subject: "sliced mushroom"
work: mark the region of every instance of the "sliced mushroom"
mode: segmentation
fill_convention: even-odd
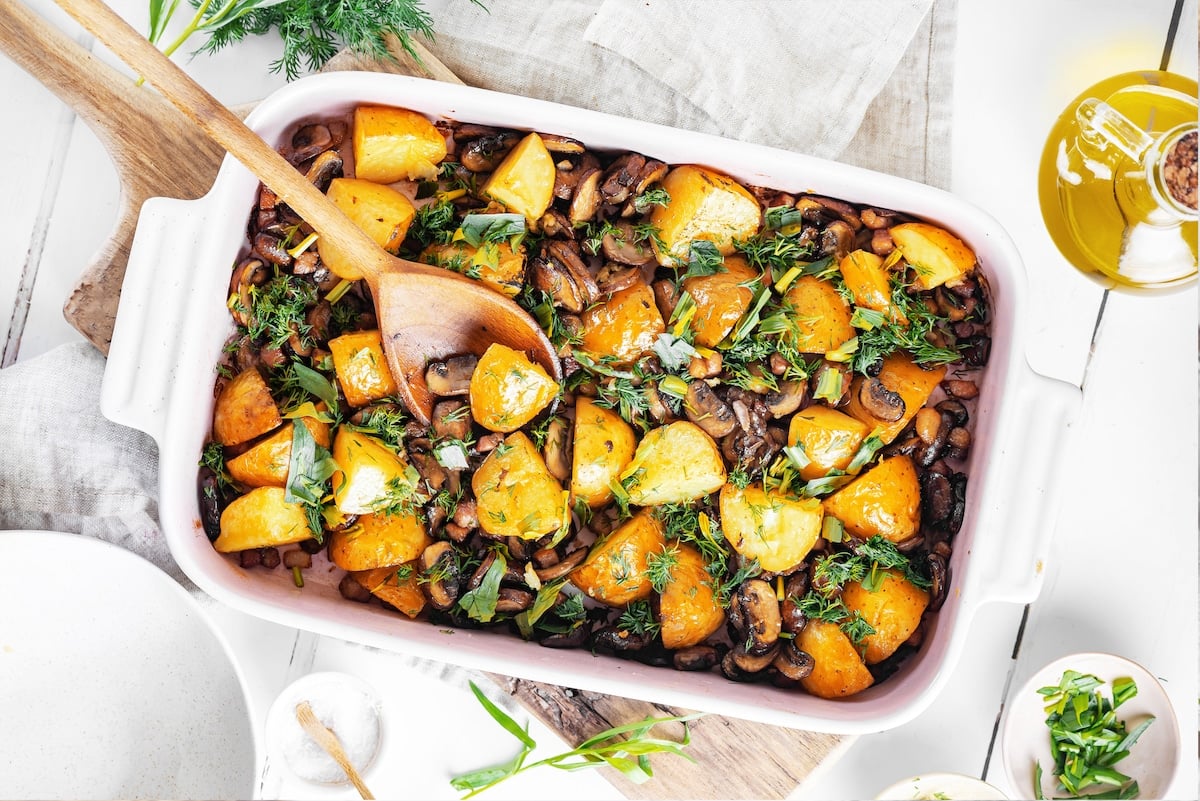
[[[804,651],[797,646],[794,640],[789,640],[780,647],[771,665],[789,680],[798,681],[810,675],[815,665],[815,660],[808,652]]]
[[[773,418],[780,418],[797,411],[807,398],[807,382],[791,380],[782,382],[778,390],[769,391],[764,397],[764,401]]]
[[[503,587],[499,589],[495,607],[496,612],[502,614],[515,614],[531,607],[535,599],[535,594],[527,590],[509,587]]]
[[[803,628],[807,619],[799,604],[800,600],[806,595],[808,587],[808,573],[804,570],[800,570],[789,576],[785,584],[784,598],[780,605],[781,625],[783,630],[793,635],[798,634]]]
[[[808,195],[807,199],[819,205],[825,209],[832,215],[847,223],[855,232],[862,228],[863,224],[858,211],[854,206],[847,202],[826,196]]]
[[[820,236],[819,243],[819,250],[821,254],[830,256],[839,261],[855,249],[856,235],[852,226],[842,220],[836,220],[828,224]]]
[[[564,136],[552,134],[541,133],[539,135],[548,151],[552,153],[581,154],[585,151],[584,145],[580,141]]]
[[[899,214],[895,211],[873,207],[868,207],[861,210],[859,214],[861,220],[866,227],[873,230],[877,230],[889,228],[896,223]]]
[[[643,282],[643,272],[641,268],[612,262],[608,262],[599,271],[596,278],[597,287],[602,294],[609,295],[630,287],[639,282]]]
[[[721,658],[720,652],[713,646],[707,645],[696,645],[680,649],[673,652],[672,663],[676,670],[694,672],[708,670],[718,664]]]
[[[770,651],[778,641],[782,624],[780,605],[770,584],[762,579],[749,579],[739,586],[730,605],[729,622],[735,633],[734,651],[760,656]],[[739,667],[747,668],[739,663]]]
[[[343,167],[343,159],[337,150],[327,150],[319,155],[313,162],[306,174],[307,180],[323,193],[327,190],[332,180],[342,175]]]
[[[723,358],[720,352],[715,350],[704,356],[698,354],[690,359],[688,366],[688,372],[693,378],[700,379],[714,378],[720,374],[723,364]]]
[[[762,677],[756,672],[752,672],[742,669],[737,663],[734,657],[734,649],[725,654],[720,663],[721,672],[728,680],[739,682],[753,682],[758,680]]]
[[[652,289],[657,307],[664,320],[670,320],[680,297],[678,288],[674,282],[668,279],[659,279],[652,282]]]
[[[466,402],[458,399],[449,399],[436,402],[432,410],[431,420],[434,437],[441,439],[466,440],[470,435],[472,420],[468,406]]]
[[[875,376],[862,381],[858,394],[859,402],[876,418],[885,422],[894,422],[901,419],[904,415],[906,410],[904,399],[897,393],[889,389]]]
[[[602,174],[598,167],[586,167],[582,165],[575,169],[580,172],[568,210],[568,218],[573,223],[581,223],[593,219],[601,202],[599,187]]]
[[[458,556],[452,544],[446,541],[438,541],[425,548],[418,560],[418,565],[424,580],[421,584],[422,589],[433,608],[443,612],[451,609],[458,600],[460,578]]]
[[[540,256],[533,261],[534,285],[551,296],[555,305],[573,313],[580,313],[600,296],[600,290],[583,260],[576,242],[564,240],[552,240],[544,243]]]
[[[410,451],[409,455],[413,465],[423,480],[434,493],[446,486],[448,479],[448,472],[437,460],[433,454],[425,452]]]
[[[469,529],[477,528],[479,524],[477,506],[476,501],[472,498],[462,498],[457,502],[453,515],[453,519],[456,525]]]
[[[947,379],[940,384],[947,394],[954,398],[962,400],[970,400],[978,397],[979,391],[978,385],[974,381],[955,379]]]
[[[580,565],[585,559],[589,549],[585,547],[581,547],[569,553],[555,564],[535,571],[538,579],[544,583],[553,581],[566,575]]]
[[[281,238],[269,233],[261,231],[255,235],[252,252],[265,261],[282,267],[289,267],[292,262],[292,257],[283,246]]]
[[[323,151],[326,151],[335,146],[332,134],[327,126],[319,123],[315,123],[300,127],[292,136],[291,145],[292,151],[287,158],[294,164],[299,164],[313,158]]]
[[[445,397],[466,395],[469,391],[470,380],[479,358],[472,354],[467,354],[449,358],[443,362],[432,362],[426,370],[426,382],[431,392],[435,395]]]
[[[879,256],[889,256],[895,249],[895,244],[888,229],[883,228],[872,231],[870,243],[871,251]]]
[[[555,417],[548,426],[544,445],[542,451],[544,461],[547,469],[562,483],[570,479],[572,463],[572,446],[571,427],[566,419],[561,417]]]
[[[591,633],[590,625],[586,621],[582,621],[565,632],[558,632],[550,634],[538,640],[540,645],[551,648],[576,648],[584,646],[590,637]]]
[[[262,260],[254,258],[247,258],[233,272],[231,279],[231,293],[237,292],[238,301],[230,306],[231,314],[238,323],[244,327],[249,327],[251,321],[250,314],[252,307],[251,288],[264,285],[270,277],[271,271]]]
[[[639,240],[632,226],[628,221],[620,220],[613,225],[613,230],[605,234],[601,242],[602,252],[607,259],[626,265],[639,266],[647,264],[655,258],[654,253],[648,242]]]
[[[920,476],[922,521],[930,525],[941,525],[948,521],[953,510],[954,500],[952,486],[947,476],[934,472],[928,472]]]
[[[645,648],[654,639],[651,635],[644,633],[636,634],[613,627],[605,627],[595,632],[592,639],[594,647],[609,650],[618,653],[632,652]]]
[[[937,612],[945,602],[950,576],[950,571],[946,558],[936,552],[928,555],[926,562],[932,584],[930,591],[930,600],[927,608],[929,612]]]
[[[370,601],[372,597],[370,591],[351,575],[347,573],[342,578],[338,585],[339,592],[343,598],[354,602],[365,603]]]
[[[603,179],[599,186],[599,191],[602,202],[609,204],[617,205],[622,203],[629,198],[637,185],[639,176],[646,164],[646,157],[637,153],[629,152],[617,157],[605,171]]]
[[[738,422],[731,407],[723,401],[716,394],[704,381],[693,381],[688,384],[688,388],[684,403],[686,417],[715,439],[719,439],[733,432]]]
[[[780,645],[777,641],[765,652],[761,654],[750,653],[737,647],[732,648],[727,656],[742,671],[746,673],[758,673],[764,670],[774,662],[780,650]]]
[[[560,237],[575,239],[575,232],[573,226],[564,213],[554,208],[549,208],[539,220],[539,229],[544,236],[549,238]]]
[[[461,148],[459,155],[459,161],[467,169],[475,173],[490,172],[495,170],[519,140],[520,136],[516,132],[505,131],[483,136],[469,142]]]

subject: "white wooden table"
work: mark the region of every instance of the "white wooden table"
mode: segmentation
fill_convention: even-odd
[[[965,653],[944,692],[922,716],[897,730],[859,738],[796,791],[797,798],[865,798],[904,776],[934,771],[958,772],[987,779],[1019,798],[1027,789],[1007,787],[994,746],[1004,700],[1037,668],[1058,656],[1077,651],[1107,651],[1133,658],[1161,678],[1175,705],[1183,737],[1183,768],[1169,798],[1197,798],[1197,290],[1152,299],[1105,293],[1073,271],[1056,251],[1040,220],[1034,174],[1045,134],[1061,108],[1082,89],[1111,74],[1160,66],[1173,0],[1012,0],[1004,4],[961,0],[955,76],[953,190],[995,215],[1015,238],[1035,288],[1028,359],[1036,370],[1083,387],[1078,449],[1068,463],[1063,502],[1041,597],[1027,609],[1004,604],[985,608],[972,626]],[[0,177],[0,333],[5,333],[3,364],[29,358],[80,336],[61,318],[62,301],[116,218],[116,176],[92,133],[46,90],[7,60],[0,57]],[[260,725],[274,696],[291,680],[315,669],[345,670],[371,682],[383,695],[390,736],[369,782],[382,797],[455,798],[447,776],[511,757],[512,747],[461,687],[414,674],[404,659],[263,622],[217,605],[211,611],[241,663]],[[266,70],[279,45],[269,38],[187,64],[188,70],[228,105],[255,101],[283,83]],[[493,798],[620,797],[598,774],[529,774],[490,793]],[[303,784],[268,762],[260,791],[265,797],[351,798],[354,790]],[[1196,78],[1197,1],[1187,0],[1168,69]],[[468,753],[442,747],[453,720],[478,733]],[[141,29],[145,21],[145,0],[114,0],[113,5]],[[47,0],[33,0],[32,6],[70,31],[79,31]],[[548,754],[562,745],[535,721],[532,730]],[[737,798],[738,787],[719,792]]]

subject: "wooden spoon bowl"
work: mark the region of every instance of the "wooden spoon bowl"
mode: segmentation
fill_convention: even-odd
[[[56,0],[57,4],[108,47],[119,58],[161,92],[163,96],[201,128],[208,137],[230,153],[324,237],[337,241],[341,250],[351,256],[363,274],[375,303],[385,352],[404,404],[421,423],[429,424],[434,400],[424,378],[427,363],[460,353],[482,354],[491,343],[499,343],[527,353],[557,380],[561,380],[561,366],[554,349],[537,322],[511,300],[460,274],[396,257],[384,251],[278,153],[100,0]]]

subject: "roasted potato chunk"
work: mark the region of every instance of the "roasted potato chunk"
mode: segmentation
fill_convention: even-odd
[[[256,369],[249,369],[240,373],[224,387],[216,400],[213,425],[213,435],[223,446],[233,446],[247,442],[280,426],[282,421],[278,408],[266,383]]]
[[[753,290],[747,285],[761,275],[740,256],[729,256],[724,259],[724,271],[706,276],[698,276],[686,279],[681,285],[695,303],[696,310],[690,322],[696,345],[713,348],[729,334],[747,310],[753,297]]]
[[[760,484],[742,489],[727,483],[721,490],[719,501],[722,529],[729,544],[746,559],[757,559],[763,570],[773,572],[788,572],[803,561],[820,535],[823,515],[820,502],[815,499],[793,499],[778,493],[765,491]]]
[[[788,442],[790,446],[800,445],[809,461],[799,471],[802,478],[807,481],[826,476],[833,469],[845,470],[869,432],[864,423],[827,406],[814,404],[795,413],[789,426]]]
[[[394,514],[378,513],[359,516],[353,526],[333,532],[330,536],[329,551],[330,561],[348,571],[363,571],[383,567],[388,567],[415,560],[432,541],[428,535],[424,521],[415,513],[400,513]]]
[[[275,486],[286,487],[292,448],[294,422],[288,422],[268,437],[234,458],[227,460],[226,467],[233,479],[247,487]],[[312,418],[302,418],[302,422],[310,432],[317,443],[327,449],[330,444],[330,425]]]
[[[415,209],[409,198],[391,187],[362,179],[336,178],[330,184],[326,195],[339,209],[384,249],[394,253],[398,250],[415,215]],[[362,277],[362,272],[339,246],[335,240],[322,237],[317,240],[318,251],[324,264],[342,279],[355,280]]]
[[[610,501],[613,495],[611,487],[634,456],[636,442],[632,427],[615,412],[597,405],[590,398],[582,397],[576,401],[575,412],[570,489],[573,498],[581,500],[590,507],[596,508]]]
[[[416,618],[422,611],[426,603],[426,598],[420,587],[419,580],[419,573],[414,562],[405,565],[381,567],[368,570],[352,572],[353,577],[373,595],[379,598],[410,618]]]
[[[871,686],[874,680],[854,645],[838,625],[811,619],[796,638],[799,648],[813,657],[814,665],[812,672],[800,681],[806,691],[821,698],[840,698],[855,694]]]
[[[675,563],[671,570],[671,576],[659,598],[659,616],[662,644],[669,649],[680,649],[703,642],[724,625],[725,615],[715,596],[713,588],[714,582],[699,551],[684,543],[674,543]]]
[[[229,553],[258,548],[283,545],[298,542],[312,538],[304,508],[301,504],[285,501],[285,489],[278,487],[259,487],[233,500],[226,508],[220,517],[220,534],[212,545],[218,552]]]
[[[896,543],[902,542],[918,533],[920,521],[920,488],[915,468],[910,457],[900,454],[884,459],[872,468],[823,500],[824,512],[840,520],[847,530],[863,540],[878,535]]]
[[[515,146],[494,171],[482,190],[482,194],[499,202],[510,212],[524,215],[529,225],[534,226],[552,202],[556,171],[554,162],[540,136],[536,133],[530,133]]]
[[[679,266],[687,263],[692,243],[701,240],[712,242],[720,253],[726,256],[733,253],[735,239],[749,239],[760,229],[761,211],[757,200],[740,184],[731,178],[708,168],[695,165],[682,165],[671,170],[662,180],[662,187],[671,196],[668,205],[655,207],[650,222],[659,230],[659,238],[653,243],[659,263],[665,266]]]
[[[352,407],[363,407],[377,400],[396,395],[397,385],[392,374],[383,349],[380,333],[377,329],[347,333],[329,341],[328,345],[331,352],[336,375],[346,400]]]
[[[865,662],[869,665],[880,662],[892,655],[916,630],[930,599],[928,592],[914,585],[895,569],[881,570],[880,584],[874,591],[866,589],[861,582],[850,582],[843,589],[841,600],[851,612],[858,612],[876,632],[863,638]]]
[[[498,343],[492,343],[479,360],[471,376],[469,394],[473,419],[488,430],[504,433],[514,431],[530,421],[558,395],[559,385],[541,366],[531,361],[525,354]]]
[[[494,537],[516,537],[533,540],[557,530],[563,524],[567,512],[563,488],[549,471],[532,441],[522,432],[514,432],[492,451],[472,477],[472,487],[476,500],[480,527]]]
[[[428,246],[420,255],[421,261],[472,276],[477,276],[479,281],[506,296],[513,297],[519,294],[524,285],[526,251],[521,244],[514,250],[509,242],[485,242],[476,247],[463,240],[446,244],[436,244]]]
[[[665,326],[649,286],[641,280],[612,294],[607,301],[589,307],[582,315],[583,326],[582,347],[589,353],[599,357],[611,357],[619,364],[630,364],[650,351],[658,336],[665,332]]]
[[[403,180],[432,180],[437,177],[440,163],[447,153],[445,138],[429,120],[422,115],[407,109],[373,106],[359,106],[354,111],[353,139],[355,177],[380,184],[389,184]]]
[[[332,455],[339,468],[332,480],[335,504],[342,514],[369,514],[389,507],[398,502],[412,501],[418,492],[416,473],[402,456],[377,439],[347,426],[340,426],[334,439]]]
[[[680,503],[695,500],[719,489],[725,484],[726,471],[719,449],[711,437],[695,424],[687,421],[678,421],[649,431],[638,445],[633,459],[622,474],[622,481],[626,484],[631,503],[638,506],[651,506],[669,503]]]
[[[857,305],[883,313],[893,322],[904,325],[907,321],[901,310],[893,304],[890,273],[884,268],[884,259],[870,251],[856,250],[845,256],[838,265],[846,286],[851,292]]]
[[[976,263],[976,255],[965,243],[944,229],[926,223],[912,222],[891,227],[888,232],[915,274],[915,284],[925,291],[941,285],[954,286],[973,270]]]
[[[569,574],[571,582],[588,596],[608,606],[623,607],[634,601],[649,597],[652,591],[652,585],[646,571],[648,553],[662,553],[666,543],[661,522],[648,510],[643,510],[593,545],[585,562]]]
[[[785,300],[792,308],[796,325],[795,346],[801,353],[822,354],[838,349],[856,333],[851,323],[852,309],[841,296],[831,281],[825,281],[813,276],[800,276],[786,291]]]

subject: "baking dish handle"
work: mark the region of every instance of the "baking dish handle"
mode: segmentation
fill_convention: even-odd
[[[173,392],[190,390],[176,388],[175,377],[185,334],[190,302],[201,295],[192,290],[202,271],[181,267],[181,255],[191,253],[201,244],[205,220],[201,202],[152,197],[142,206],[123,282],[100,398],[101,412],[113,422],[146,432],[161,446]]]
[[[1063,468],[1069,463],[1082,397],[1081,390],[1073,384],[1043,376],[1026,366],[1018,398],[1008,423],[1009,432],[1004,440],[1012,444],[1004,453],[997,482],[989,489],[989,497],[999,499],[993,511],[989,552],[978,555],[985,571],[986,600],[1025,604],[1036,600],[1043,582],[1046,563],[1064,489]],[[1042,458],[1022,458],[1028,454],[1040,454]]]

